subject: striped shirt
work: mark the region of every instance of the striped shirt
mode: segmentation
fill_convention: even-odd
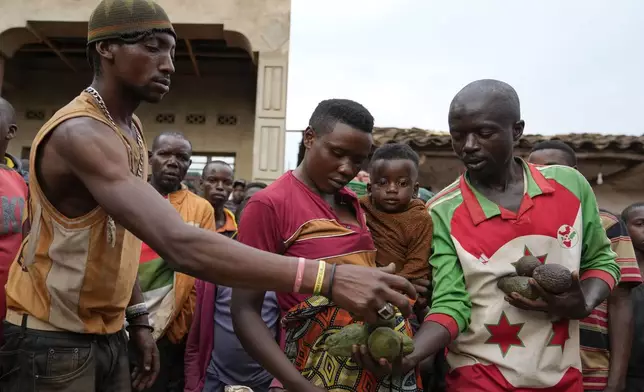
[[[580,345],[583,373],[584,390],[602,390],[607,386],[610,362],[610,344],[608,332],[608,301],[604,301],[586,318],[580,321]],[[616,259],[621,271],[621,277],[618,285],[634,287],[642,283],[642,278],[636,261],[633,247],[625,225],[619,218],[607,211],[600,209],[600,214],[602,225],[611,243],[611,248],[617,255]]]

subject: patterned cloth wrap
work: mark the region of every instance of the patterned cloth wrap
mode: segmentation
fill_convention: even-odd
[[[328,354],[324,348],[326,339],[347,325],[356,322],[348,311],[338,307],[325,297],[319,296],[312,296],[305,301],[293,307],[284,317],[282,321],[286,334],[285,354],[303,376],[314,385],[329,391],[387,392],[392,391],[422,392],[420,375],[417,369],[411,371],[403,377],[397,376],[389,376],[379,380],[371,373],[359,367],[351,358],[335,357]],[[412,336],[411,328],[401,314],[397,312],[396,317],[397,324],[396,330]]]

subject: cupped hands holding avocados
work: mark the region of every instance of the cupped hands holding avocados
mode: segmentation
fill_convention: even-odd
[[[577,270],[571,273],[565,266],[558,264],[541,264],[535,257],[525,256],[513,264],[518,274],[502,277],[496,285],[507,295],[505,299],[512,305],[523,310],[547,312],[554,317],[574,319],[581,319],[590,314],[591,309],[588,305],[582,289],[581,282]]]

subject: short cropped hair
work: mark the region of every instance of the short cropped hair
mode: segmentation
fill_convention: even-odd
[[[314,111],[309,121],[309,126],[318,134],[322,134],[331,132],[337,123],[342,123],[364,132],[368,133],[372,133],[374,125],[374,119],[370,112],[362,105],[354,101],[346,99],[331,99],[320,102]]]
[[[643,208],[644,206],[644,202],[637,202],[630,205],[624,209],[621,215],[622,220],[626,223],[627,223],[630,217],[630,214],[635,210],[639,208]]]
[[[175,131],[165,131],[160,134],[154,138],[152,145],[152,150],[155,151],[158,146],[160,139],[166,136],[174,137],[179,139],[184,140],[190,145],[190,149],[192,150],[192,144],[186,137],[183,133]]]
[[[409,145],[401,143],[387,143],[375,150],[370,162],[373,163],[379,160],[408,160],[412,161],[415,167],[419,168],[419,156]]]
[[[575,152],[572,147],[565,143],[559,140],[546,140],[540,142],[533,146],[531,153],[537,151],[550,149],[562,151],[567,157],[569,162],[568,162],[571,167],[577,166],[577,157]]]

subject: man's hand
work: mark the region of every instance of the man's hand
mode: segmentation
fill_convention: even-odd
[[[418,300],[422,299],[420,297],[427,297],[429,293],[429,287],[432,283],[427,279],[420,278],[416,279],[412,279],[411,282],[415,289],[419,297],[418,299]]]
[[[430,293],[429,288],[431,282],[426,279],[418,278],[410,281],[418,293],[418,297],[413,305],[413,311],[419,323],[423,322],[429,301],[428,298]]]
[[[137,362],[132,374],[132,385],[135,390],[142,390],[152,386],[158,375],[160,368],[159,352],[155,341],[150,330],[146,328],[136,326],[129,328],[129,335],[131,343],[134,346]]]
[[[571,287],[568,291],[561,294],[551,294],[544,290],[534,279],[530,279],[530,283],[541,296],[536,300],[531,300],[526,298],[515,292],[511,293],[511,297],[506,297],[506,300],[512,305],[521,309],[535,311],[542,311],[556,317],[570,319],[582,319],[589,315],[593,308],[588,305],[586,300],[579,276],[578,271],[572,272],[572,283]]]
[[[359,366],[375,375],[379,379],[392,374],[403,375],[407,374],[411,370],[416,367],[417,364],[411,356],[406,356],[401,358],[392,364],[386,358],[374,359],[369,352],[367,346],[363,345],[354,345],[352,358]]]
[[[368,323],[374,323],[379,320],[378,311],[388,303],[397,307],[406,318],[412,313],[412,307],[408,298],[416,299],[416,291],[411,283],[407,279],[394,275],[396,265],[392,263],[388,267],[378,268],[368,268],[351,265],[338,265],[335,274],[332,290],[332,300],[340,307],[358,316]]]

